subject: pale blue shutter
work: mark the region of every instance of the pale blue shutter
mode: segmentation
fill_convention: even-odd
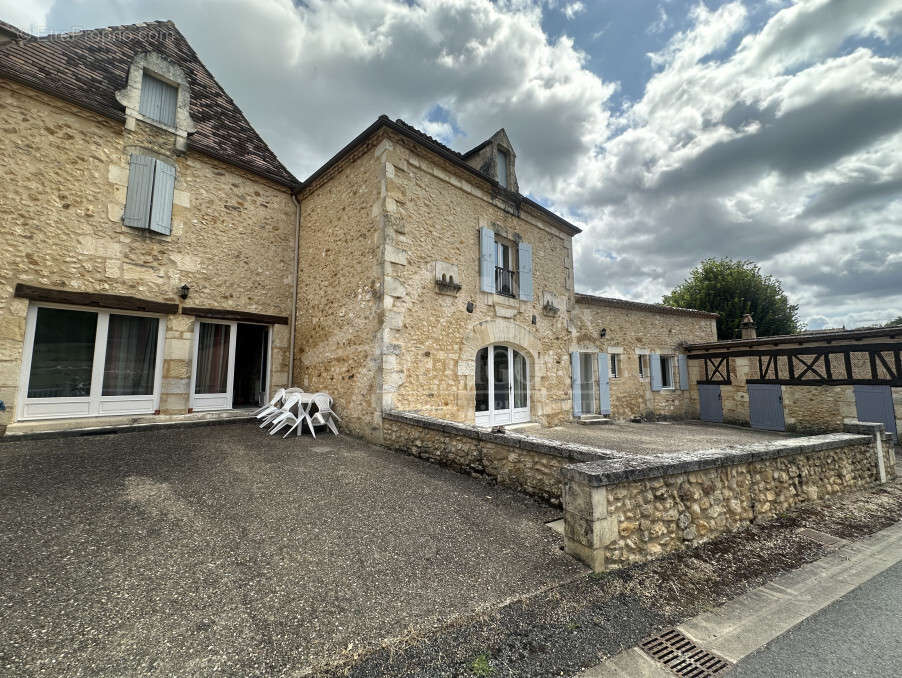
[[[173,86],[145,73],[142,78],[141,93],[139,105],[139,111],[142,115],[171,127],[175,126],[178,88]]]
[[[521,300],[532,301],[534,296],[533,291],[533,265],[532,246],[521,241],[518,245],[519,275],[519,297]]]
[[[573,412],[574,416],[580,416],[581,412],[580,370],[579,352],[571,352],[571,384],[573,408]]]
[[[600,399],[600,413],[604,415],[611,413],[610,378],[610,372],[609,357],[606,352],[599,352],[598,357],[599,391]]]
[[[490,229],[486,227],[480,227],[480,289],[485,292],[495,293],[495,266],[496,252],[494,236],[494,232]]]
[[[680,383],[680,390],[689,390],[689,378],[687,356],[680,354],[678,357],[679,377]]]
[[[151,198],[154,176],[155,159],[147,156],[132,154],[130,158],[129,174],[125,208],[122,219],[125,225],[134,228],[148,229],[150,217]]]
[[[653,391],[660,391],[662,388],[662,377],[660,356],[655,353],[649,353],[651,389]]]
[[[175,167],[165,162],[157,160],[156,167],[150,221],[150,230],[167,235],[171,234],[171,218],[176,171]]]

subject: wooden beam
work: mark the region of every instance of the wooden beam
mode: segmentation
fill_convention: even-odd
[[[243,322],[263,324],[282,324],[286,325],[290,322],[287,316],[270,315],[250,312],[200,307],[182,307],[182,315],[192,315],[196,317]]]
[[[31,301],[74,305],[87,307],[120,310],[127,310],[170,315],[178,313],[179,307],[177,303],[170,303],[143,299],[131,296],[44,288],[20,283],[16,285],[14,295]]]

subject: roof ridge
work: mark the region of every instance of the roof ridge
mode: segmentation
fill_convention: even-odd
[[[719,317],[719,314],[701,309],[686,308],[670,306],[662,303],[648,302],[643,302],[627,299],[602,296],[578,292],[574,292],[575,297],[583,297],[589,300],[593,300],[616,305],[651,308],[668,312],[681,313],[702,314],[713,317]]]
[[[402,118],[397,118],[395,122],[410,129],[412,131],[436,145],[453,154],[463,158],[462,154],[436,139],[425,132],[401,119]]]

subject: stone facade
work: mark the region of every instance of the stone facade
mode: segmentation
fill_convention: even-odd
[[[177,289],[185,283],[191,287],[188,305],[287,316],[290,308],[295,211],[289,189],[198,153],[179,151],[174,134],[137,120],[132,131],[124,124],[0,78],[0,184],[0,228],[4,235],[0,247],[0,398],[5,404],[0,423],[10,424],[16,411],[28,301],[13,296],[16,283],[84,292],[116,294],[163,302],[180,302]],[[129,171],[129,153],[138,150],[177,166],[171,236],[127,228],[121,222]],[[194,317],[177,314],[168,316],[160,413],[187,413]],[[271,384],[275,387],[287,383],[288,327],[277,327],[272,336]]]
[[[884,472],[886,478],[895,478],[895,454],[881,426],[856,425],[855,430],[874,429],[874,435],[832,434],[670,458],[634,458],[626,465],[614,462],[596,462],[568,467],[563,470],[566,549],[598,571],[621,568],[693,546],[725,532],[734,531],[755,521],[771,519],[795,506],[879,482],[881,475],[877,458],[877,434],[881,438]]]
[[[691,391],[682,389],[679,370],[674,362],[674,388],[669,390],[652,391],[648,374],[639,377],[639,355],[685,355],[685,344],[716,340],[716,317],[710,314],[661,308],[648,304],[637,304],[581,295],[577,295],[572,317],[574,336],[570,351],[593,352],[604,351],[619,358],[619,374],[610,380],[612,418],[626,419],[638,416],[649,418],[698,418],[697,398],[693,399]],[[602,329],[606,336],[600,336]]]

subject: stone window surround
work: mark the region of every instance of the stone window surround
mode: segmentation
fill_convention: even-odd
[[[116,100],[126,108],[126,129],[134,131],[137,119],[176,135],[176,148],[181,151],[187,150],[187,136],[195,132],[196,128],[189,111],[190,103],[190,88],[186,75],[181,67],[156,52],[146,52],[136,55],[130,67],[127,86],[116,93]],[[145,71],[152,76],[178,88],[176,112],[176,126],[172,127],[147,117],[139,112],[141,89]]]
[[[659,360],[661,360],[661,391],[672,391],[676,389],[676,385],[674,375],[674,368],[675,354],[669,353],[659,353]],[[669,386],[665,386],[665,373],[669,372]],[[669,360],[669,370],[664,369],[665,360]]]

